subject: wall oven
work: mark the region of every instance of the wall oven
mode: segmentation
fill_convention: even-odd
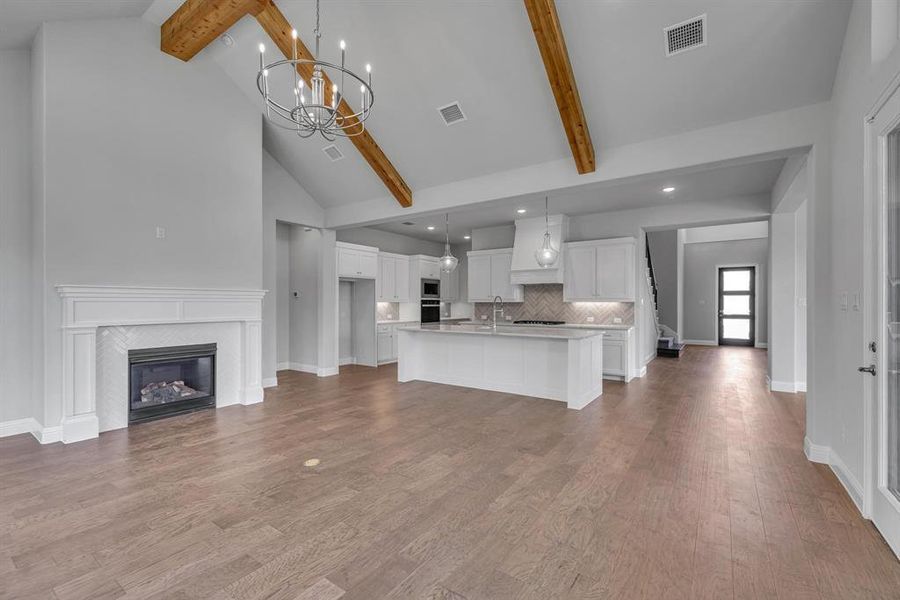
[[[431,299],[426,299],[421,301],[421,306],[420,319],[421,323],[436,323],[440,322],[440,316],[441,306],[440,301]]]
[[[440,280],[430,279],[422,279],[421,280],[421,299],[440,300]]]

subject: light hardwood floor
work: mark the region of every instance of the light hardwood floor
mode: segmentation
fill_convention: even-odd
[[[828,468],[807,462],[802,451],[803,395],[769,394],[764,385],[765,352],[751,349],[691,347],[680,360],[656,359],[645,378],[626,384],[606,383],[604,396],[581,412],[567,410],[561,403],[416,382],[398,385],[395,368],[348,368],[332,379],[283,371],[262,405],[228,408],[145,424],[73,445],[41,446],[29,436],[0,439],[0,597],[72,599],[151,598],[183,600],[431,598],[435,599],[680,598],[900,598],[900,565],[870,523],[863,520]]]

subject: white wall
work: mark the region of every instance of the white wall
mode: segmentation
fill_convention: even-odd
[[[808,342],[807,331],[807,261],[808,257],[807,250],[807,202],[804,201],[796,214],[796,260],[797,270],[795,296],[796,301],[795,336],[795,378],[798,391],[805,391],[807,387],[807,346]]]
[[[33,305],[32,266],[31,161],[31,128],[30,51],[0,51],[0,333],[0,415],[0,423],[34,416],[32,397],[32,370],[33,352],[32,309]]]
[[[290,312],[290,362],[315,367],[318,363],[319,288],[320,284],[318,275],[321,258],[321,232],[315,229],[308,231],[299,226],[292,226],[290,233],[290,290],[299,292],[299,296],[291,299]]]
[[[283,365],[290,362],[290,341],[291,321],[290,317],[292,301],[291,276],[291,233],[292,225],[278,222],[276,226],[276,285],[268,293],[275,301],[277,318],[276,337],[276,365]]]
[[[796,362],[797,354],[795,344],[796,320],[797,255],[796,214],[779,212],[772,215],[770,223],[769,252],[770,285],[768,298],[770,310],[769,333],[768,370],[769,383],[772,390],[786,392],[796,392]]]
[[[159,51],[159,28],[138,19],[45,23],[35,57],[41,61],[43,105],[36,105],[44,161],[42,167],[43,190],[37,189],[36,203],[43,204],[44,254],[43,259],[46,332],[45,426],[60,422],[60,303],[54,287],[59,284],[102,284],[259,289],[262,285],[261,126],[259,112],[215,65],[198,59],[186,64]],[[166,228],[166,239],[156,239],[156,226]]]
[[[864,474],[864,425],[863,421],[864,375],[857,372],[857,367],[868,362],[862,312],[840,310],[838,299],[842,292],[862,292],[864,271],[873,267],[864,261],[865,227],[862,201],[866,172],[864,163],[865,141],[865,118],[877,99],[900,70],[900,50],[895,45],[887,58],[873,63],[871,53],[872,1],[860,0],[853,4],[831,101],[830,154],[826,163],[823,185],[830,186],[830,194],[819,195],[819,189],[813,191],[809,208],[808,232],[813,244],[815,269],[807,273],[812,282],[808,308],[811,315],[809,333],[808,383],[813,400],[807,408],[807,435],[811,443],[830,449],[833,463],[838,464],[839,476],[858,501]],[[815,206],[820,197],[828,204],[824,207]],[[816,219],[820,211],[826,212],[825,219]]]
[[[687,340],[717,342],[718,324],[717,318],[718,266],[757,266],[757,284],[756,291],[757,306],[756,327],[756,343],[767,343],[767,271],[768,253],[767,240],[763,239],[686,244],[684,248],[683,325],[682,339]]]
[[[336,230],[337,241],[375,247],[382,251],[406,255],[422,254],[440,257],[443,253],[443,243],[429,241],[370,228],[365,227],[361,228]]]
[[[306,225],[320,228],[324,220],[324,211],[297,181],[268,153],[263,151],[262,155],[263,243],[263,287],[270,291],[263,300],[263,338],[262,367],[264,386],[276,385],[276,362],[288,362],[277,357],[280,329],[277,316],[277,299],[291,290],[283,291],[278,279],[277,223]]]
[[[685,243],[697,243],[765,238],[768,236],[768,221],[757,221],[755,222],[739,223],[701,227],[696,227],[685,230]]]

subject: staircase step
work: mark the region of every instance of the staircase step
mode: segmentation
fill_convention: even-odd
[[[668,348],[659,347],[657,350],[657,357],[674,358],[679,358],[681,354],[685,347],[685,344],[681,343],[677,343]]]

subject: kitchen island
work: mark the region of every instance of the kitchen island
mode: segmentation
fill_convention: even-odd
[[[403,382],[417,380],[532,396],[565,402],[570,409],[581,409],[602,394],[603,331],[589,329],[560,329],[533,327],[529,328],[472,324],[435,324],[399,327],[398,364],[398,381]]]

